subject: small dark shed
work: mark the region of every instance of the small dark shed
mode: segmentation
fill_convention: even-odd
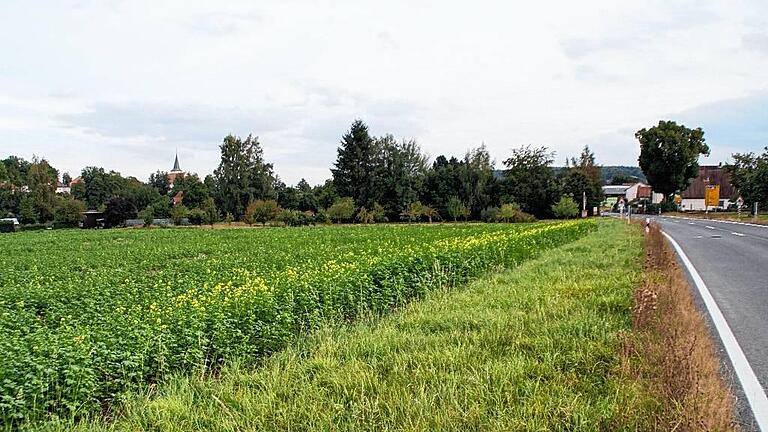
[[[95,210],[89,210],[82,213],[84,217],[83,216],[82,228],[86,229],[104,227],[104,212],[99,211]]]

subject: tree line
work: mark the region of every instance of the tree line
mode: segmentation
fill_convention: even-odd
[[[148,223],[157,218],[186,219],[193,223],[213,223],[217,221],[243,221],[251,224],[279,220],[289,226],[316,222],[455,221],[461,220],[509,221],[576,216],[585,195],[588,212],[603,201],[601,170],[588,146],[576,157],[568,159],[565,168],[553,170],[554,154],[545,147],[525,146],[512,150],[499,171],[484,145],[469,150],[462,156],[439,155],[431,162],[414,139],[397,139],[392,135],[372,136],[363,120],[355,120],[341,138],[330,179],[314,187],[303,179],[293,186],[286,185],[276,174],[272,164],[265,161],[258,137],[252,135],[242,138],[232,135],[225,137],[220,145],[220,160],[217,169],[202,179],[196,174],[177,175],[171,183],[168,172],[153,172],[146,182],[98,167],[84,167],[68,194],[55,194],[59,179],[66,185],[73,181],[68,173],[61,174],[44,159],[25,160],[11,155],[0,163],[0,216],[18,217],[25,224],[52,223],[63,226],[75,226],[86,208],[103,211],[106,225],[119,226],[127,219],[142,218]]]

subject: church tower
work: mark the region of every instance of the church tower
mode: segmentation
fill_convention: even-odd
[[[178,151],[175,156],[175,159],[173,168],[168,174],[169,188],[173,188],[174,181],[178,176],[182,176],[186,173],[181,170],[178,158]]]

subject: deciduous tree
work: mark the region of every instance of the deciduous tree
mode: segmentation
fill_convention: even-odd
[[[751,207],[756,202],[762,203],[762,207],[768,206],[768,147],[766,147],[763,153],[759,155],[752,153],[739,153],[733,154],[733,163],[725,166],[730,175],[732,184],[738,189],[747,206]]]
[[[701,128],[690,129],[673,121],[662,121],[659,124],[648,129],[644,128],[636,132],[635,136],[640,144],[639,164],[649,183],[655,191],[663,194],[670,200],[676,191],[687,188],[690,180],[698,175],[698,159],[700,155],[709,155],[709,147],[705,144],[704,133]]]
[[[512,156],[503,162],[506,168],[504,175],[504,189],[508,200],[518,203],[523,211],[530,213],[538,217],[546,217],[552,214],[551,205],[560,194],[557,182],[551,166],[553,159],[553,154],[545,147],[532,148],[530,145],[512,150]]]
[[[244,140],[232,135],[226,136],[220,146],[221,154],[221,161],[214,173],[217,191],[217,205],[222,211],[232,213],[237,219],[242,218],[249,203],[256,200],[262,200],[274,198],[274,188],[275,180],[272,164],[266,163],[263,157],[263,151],[257,137],[250,135]]]

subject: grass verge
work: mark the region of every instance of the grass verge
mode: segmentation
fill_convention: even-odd
[[[600,221],[598,231],[516,268],[488,275],[459,290],[429,293],[428,297],[385,318],[338,328],[328,328],[275,355],[257,369],[228,366],[218,377],[176,377],[162,384],[150,394],[128,399],[113,422],[96,418],[73,424],[59,424],[60,429],[95,430],[225,431],[256,430],[646,430],[656,405],[638,382],[623,372],[621,334],[631,330],[632,291],[642,280],[642,240],[636,228],[613,221]]]
[[[659,228],[655,225],[646,237],[646,269],[643,284],[634,293],[633,324],[634,330],[631,337],[626,339],[623,357],[627,374],[644,383],[650,393],[656,395],[658,406],[655,412],[655,430],[694,431],[725,431],[736,430],[733,409],[733,397],[721,378],[719,364],[709,332],[694,302],[688,282],[678,265],[673,251],[664,239]]]

